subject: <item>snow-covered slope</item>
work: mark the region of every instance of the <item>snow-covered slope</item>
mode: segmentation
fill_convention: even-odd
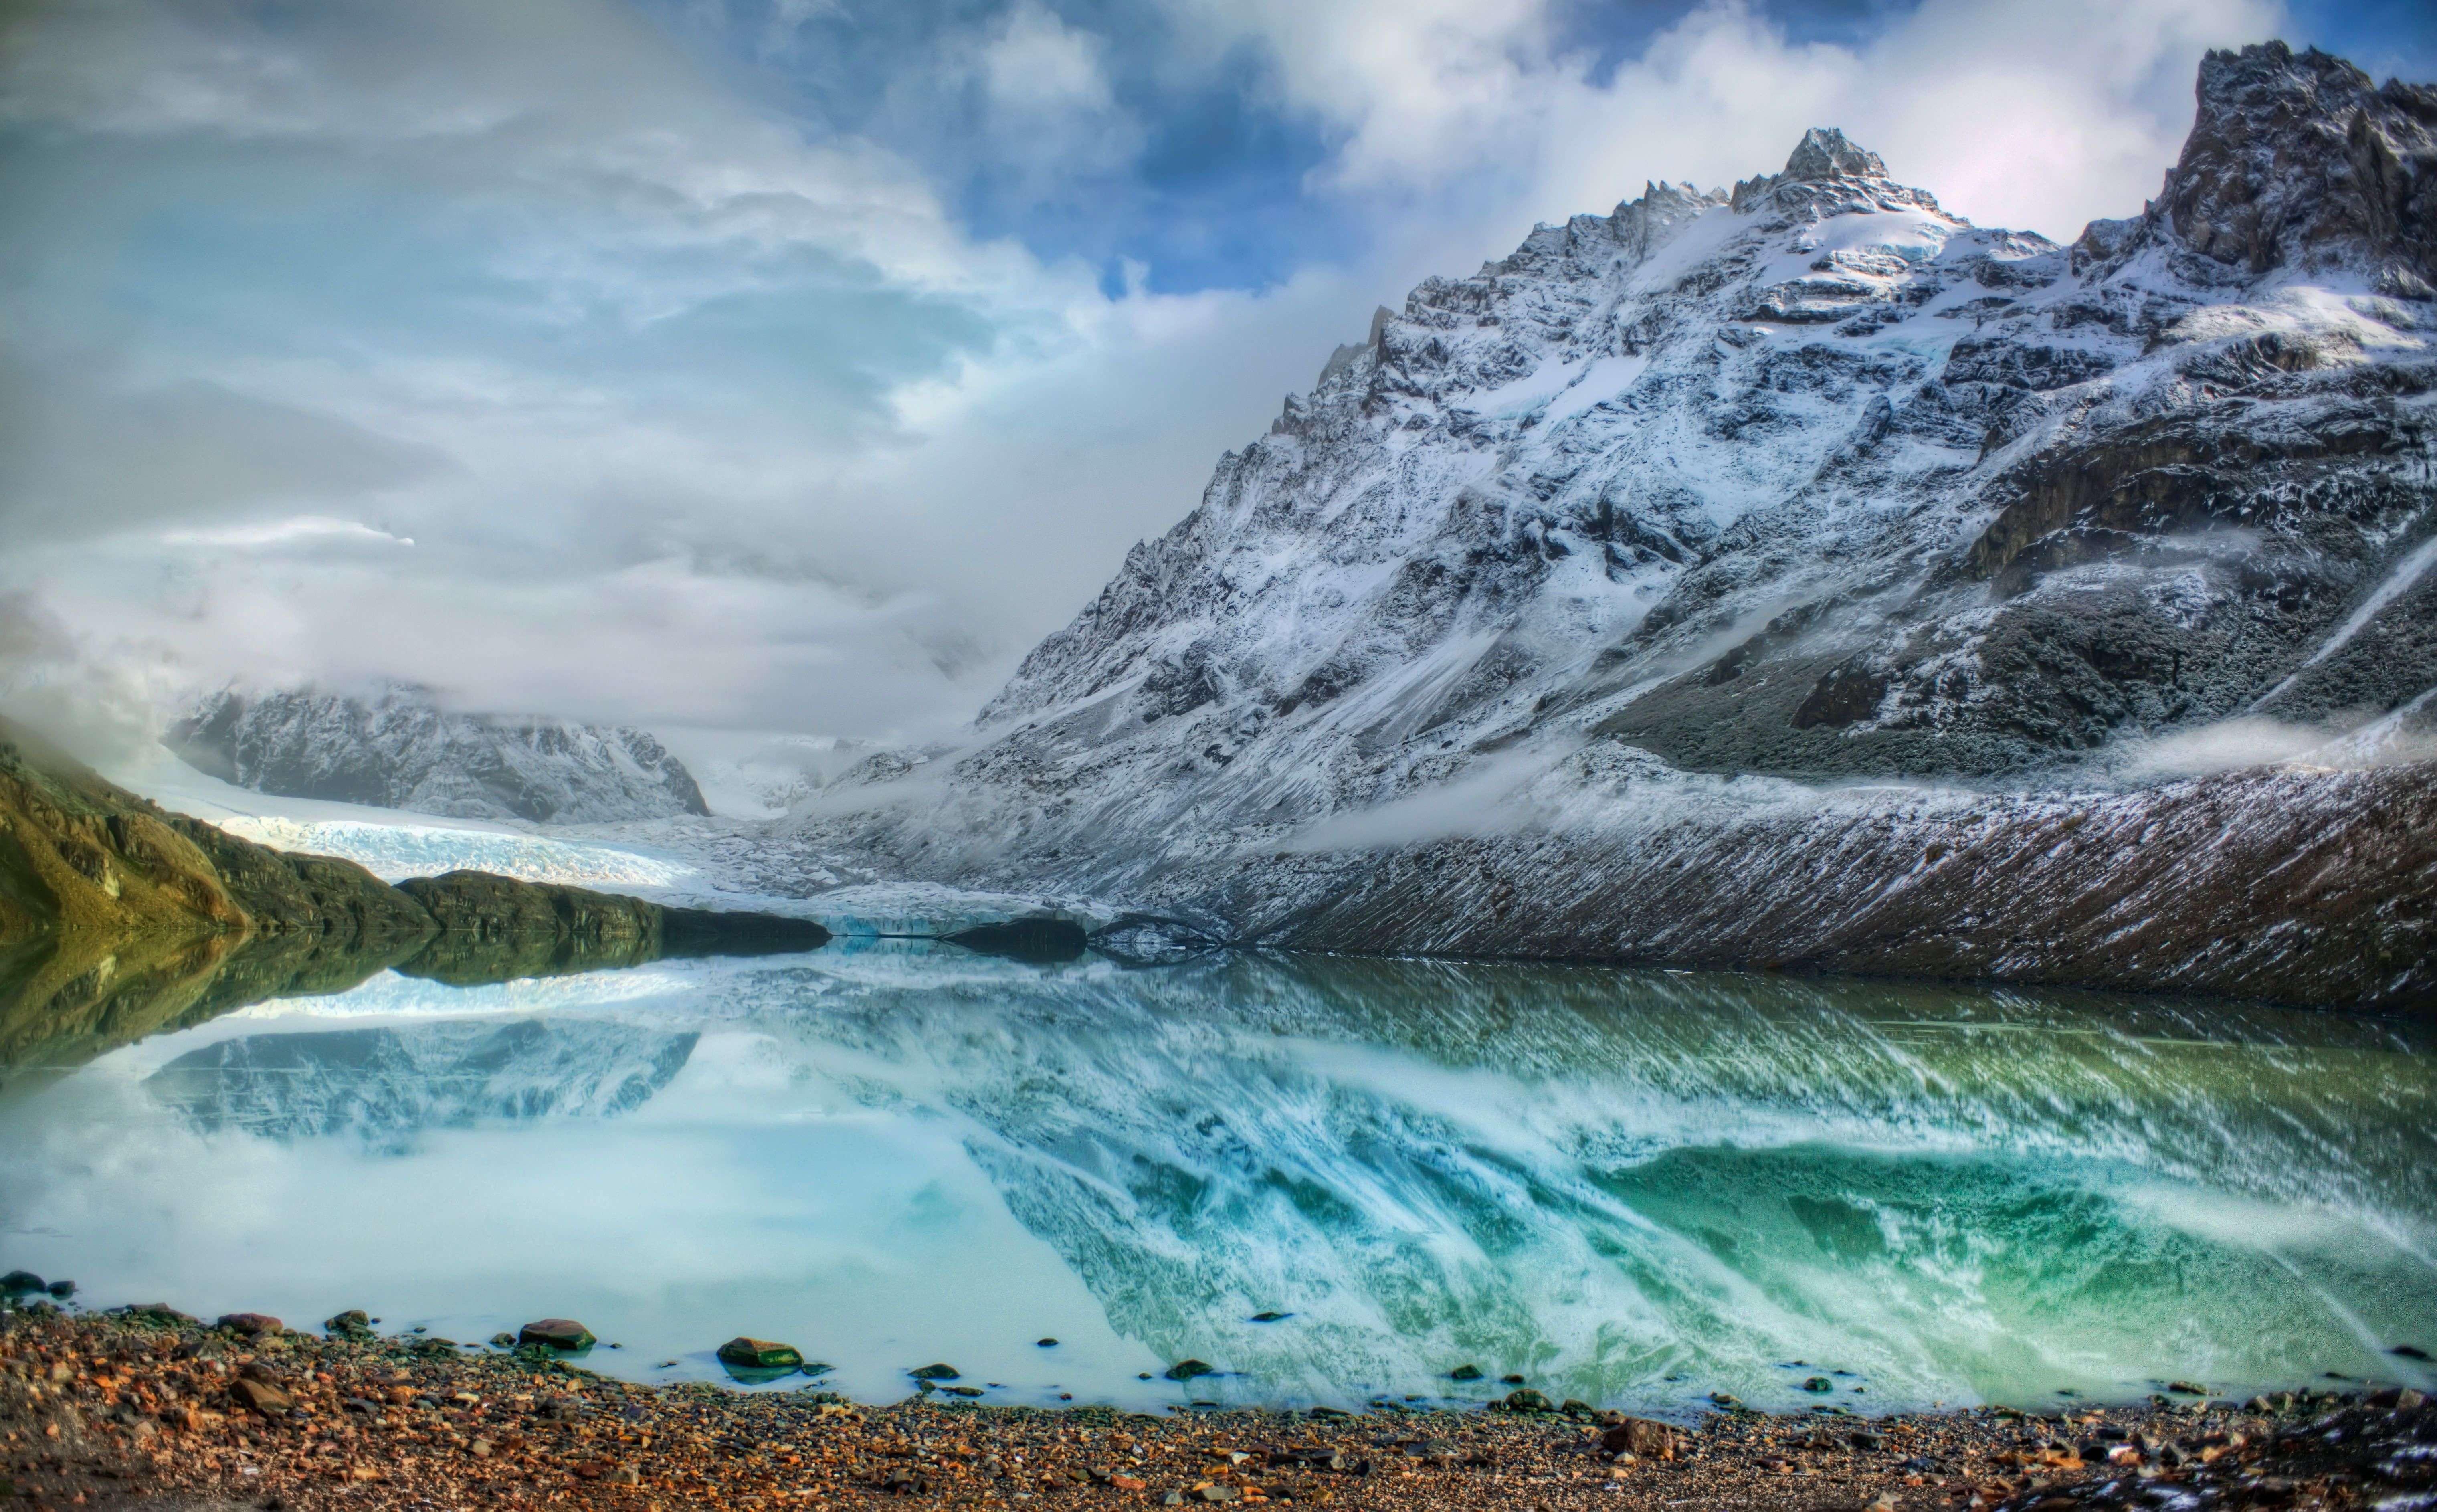
[[[2341,61],[2272,44],[2207,58],[2194,132],[2160,198],[2132,220],[2094,223],[2073,245],[1968,225],[1832,130],[1809,133],[1781,171],[1719,192],[1657,185],[1612,214],[1546,227],[1472,277],[1428,281],[1289,402],[1268,436],[1222,459],[1201,502],[1027,659],[962,749],[873,762],[863,773],[873,806],[810,832],[918,876],[1071,886],[1282,939],[1376,869],[1369,856],[1455,834],[1733,833],[1753,815],[1850,807],[1821,780],[1971,782],[1971,819],[2035,823],[2060,785],[2120,782],[2124,749],[2253,712],[2332,735],[2404,709],[2437,684],[2437,481],[2428,442],[2437,409],[2437,90],[2373,83]],[[1469,860],[1505,883],[1499,908],[1529,918],[1548,860],[1494,859],[1487,845]],[[1325,943],[1407,947],[1434,937],[1427,900],[1402,893],[1398,925]],[[1838,843],[1839,863],[1891,882],[1922,855]],[[1577,922],[1593,955],[1651,933]],[[2129,802],[2217,803],[2208,787]]]
[[[237,785],[281,796],[335,800],[461,818],[579,823],[709,814],[700,790],[681,762],[644,730],[549,722],[491,720],[444,712],[414,688],[393,687],[368,698],[306,689],[250,697],[232,690],[213,694],[169,730],[163,743],[195,768]]]

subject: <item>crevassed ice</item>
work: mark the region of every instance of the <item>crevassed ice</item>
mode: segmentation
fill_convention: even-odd
[[[246,839],[279,849],[335,856],[359,863],[387,882],[458,870],[476,870],[524,880],[580,886],[674,888],[699,873],[693,865],[609,845],[435,826],[307,820],[254,815],[222,819],[220,827]]]

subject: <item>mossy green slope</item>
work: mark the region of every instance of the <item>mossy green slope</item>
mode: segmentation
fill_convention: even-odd
[[[385,968],[459,985],[640,964],[668,957],[817,949],[830,937],[817,923],[777,916],[673,908],[640,900],[462,870],[394,888],[352,861],[271,850],[161,807],[112,783],[29,730],[0,718],[0,1069],[68,1065],[152,1033],[189,1026],[266,997],[342,992]]]

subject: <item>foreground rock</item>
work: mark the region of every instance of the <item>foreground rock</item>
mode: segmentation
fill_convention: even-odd
[[[149,1034],[192,1026],[244,1004],[279,996],[341,992],[387,968],[459,984],[638,964],[672,957],[817,949],[829,936],[816,923],[773,916],[666,907],[645,901],[462,871],[393,888],[352,861],[272,851],[154,804],[111,783],[29,731],[0,719],[0,1067],[72,1064]]]
[[[524,1345],[540,1345],[555,1349],[570,1351],[588,1349],[597,1342],[595,1336],[579,1322],[568,1319],[551,1318],[522,1325],[517,1337],[517,1343]]]
[[[1379,1412],[1359,1415],[1229,1411],[1156,1416],[1095,1408],[1044,1411],[909,1402],[871,1409],[815,1389],[745,1395],[701,1384],[657,1390],[600,1379],[535,1355],[475,1353],[434,1341],[324,1341],[289,1333],[247,1340],[177,1321],[18,1313],[0,1318],[0,1430],[11,1489],[31,1512],[84,1507],[398,1508],[437,1505],[662,1508],[790,1504],[830,1509],[902,1504],[1181,1505],[1264,1502],[1387,1509],[1588,1508],[2029,1509],[2276,1506],[2299,1511],[2413,1504],[2437,1485],[2437,1415],[2414,1392],[2351,1389],[2235,1403],[2098,1407],[2039,1417],[1999,1410],[1853,1418],[1815,1413],[1779,1418],[1732,1409],[1680,1426],[1597,1412]]]
[[[716,1352],[716,1357],[725,1364],[750,1369],[780,1370],[802,1367],[804,1357],[794,1345],[740,1336],[723,1345]]]

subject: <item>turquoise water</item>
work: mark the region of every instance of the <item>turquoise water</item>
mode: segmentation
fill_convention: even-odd
[[[546,1314],[579,1317],[605,1341],[587,1363],[643,1380],[721,1376],[710,1351],[740,1331],[798,1344],[848,1394],[893,1400],[911,1368],[945,1361],[995,1401],[1485,1400],[1513,1373],[1552,1396],[1665,1411],[1722,1391],[1771,1407],[1833,1401],[1853,1409],[2140,1395],[2179,1378],[2239,1392],[2336,1373],[2416,1380],[2393,1345],[2437,1345],[2437,1058],[2427,1030],[2336,1016],[2025,993],[1524,966],[1241,958],[1138,970],[1091,958],[1046,968],[903,942],[463,990],[384,976],[339,996],[260,1005],[0,1095],[0,1264],[77,1278],[89,1304],[162,1300],[203,1315],[244,1308],[308,1325],[346,1306],[465,1341]],[[1179,1384],[1163,1373],[1190,1357],[1221,1373]]]

